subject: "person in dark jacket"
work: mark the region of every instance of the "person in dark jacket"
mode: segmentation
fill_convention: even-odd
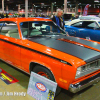
[[[22,14],[22,17],[25,17],[25,14]]]
[[[8,18],[9,17],[7,13],[6,14],[6,18]]]
[[[52,21],[54,21],[57,25],[63,29],[64,29],[64,25],[65,25],[63,17],[62,19],[63,11],[61,9],[57,9],[57,11],[56,16],[53,16]]]
[[[2,12],[1,17],[2,18],[4,18],[4,14]]]

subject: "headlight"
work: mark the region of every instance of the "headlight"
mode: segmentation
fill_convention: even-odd
[[[80,66],[78,69],[77,67],[76,77],[80,75],[81,73],[82,68]]]
[[[78,67],[76,73],[75,79],[86,75],[91,73],[95,71],[100,69],[100,59],[95,61],[94,61],[87,64],[83,66]]]

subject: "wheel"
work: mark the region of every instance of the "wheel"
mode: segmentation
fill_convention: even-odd
[[[40,66],[41,65],[36,65],[34,69],[33,68],[33,72],[37,73],[38,74],[51,80],[55,82],[54,76],[52,74],[49,70],[44,67]],[[57,87],[56,92],[55,96],[56,94],[56,96],[60,93],[61,89],[58,85]]]

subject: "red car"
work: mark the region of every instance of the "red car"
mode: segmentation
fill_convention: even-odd
[[[31,70],[53,81],[57,82],[58,86],[65,89],[75,93],[95,83],[100,80],[100,44],[88,41],[83,40],[78,38],[66,36],[66,33],[59,27],[49,19],[37,18],[10,18],[6,19],[0,19],[0,29],[1,27],[0,36],[0,59],[29,74],[30,74]]]

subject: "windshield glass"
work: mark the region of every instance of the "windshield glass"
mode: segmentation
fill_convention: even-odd
[[[42,35],[40,36],[53,35],[57,35],[66,34],[63,30],[54,23],[49,21],[35,21],[31,22],[21,22],[20,24],[21,30],[23,37],[27,38],[28,37],[39,36]]]

